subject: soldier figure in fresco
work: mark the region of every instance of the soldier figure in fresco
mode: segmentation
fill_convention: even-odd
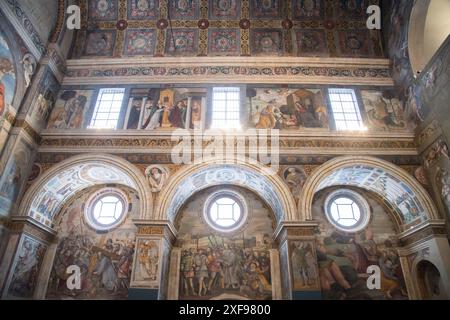
[[[193,249],[189,250],[184,250],[181,258],[181,270],[183,278],[183,283],[184,295],[186,296],[190,296],[190,290],[192,293],[192,295],[195,295],[195,291],[193,281],[194,275],[194,258]]]

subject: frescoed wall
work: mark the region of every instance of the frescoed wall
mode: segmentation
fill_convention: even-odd
[[[406,130],[408,127],[405,117],[403,107],[400,100],[395,97],[395,92],[391,91],[386,91],[382,92],[376,91],[362,90],[361,94],[367,117],[368,122],[367,125],[369,129],[376,131],[384,131],[384,132],[400,130]]]
[[[45,253],[48,246],[26,235],[22,235],[16,255],[13,267],[13,273],[9,284],[7,296],[9,299],[20,298],[25,298],[32,299],[36,286],[40,270]]]
[[[134,184],[126,174],[118,170],[100,164],[86,163],[62,171],[48,182],[38,193],[31,204],[30,213],[35,219],[46,225],[50,226],[55,216],[68,199],[73,196],[79,191],[90,186],[97,184],[114,183],[118,183],[129,186],[134,186]]]
[[[286,85],[275,88],[250,85],[243,85],[241,109],[240,113],[246,128],[267,129],[276,129],[286,131],[328,131],[332,129],[333,123],[328,95],[329,85],[316,88],[290,88]],[[118,124],[120,129],[145,130],[149,131],[183,129],[206,129],[210,124],[208,120],[212,110],[211,88],[194,86],[174,88],[139,88],[133,87],[125,91],[123,107],[120,111]],[[100,87],[94,86],[89,89],[80,90],[75,87],[71,89],[67,88],[60,93],[50,117],[47,113],[53,104],[53,90],[47,90],[37,98],[35,117],[42,119],[49,117],[47,129],[88,129],[96,102],[95,100]],[[416,124],[409,119],[403,103],[397,96],[397,92],[392,88],[384,90],[355,88],[355,92],[365,126],[372,132],[411,132]]]
[[[401,0],[397,1],[385,2],[390,3],[389,14],[386,14],[387,21],[384,35],[386,38],[385,42],[388,49],[387,55],[392,60],[393,66],[393,77],[397,87],[400,97],[403,101],[408,95],[408,91],[413,79],[413,73],[409,59],[408,40],[408,35],[409,19],[414,2],[406,0]]]
[[[202,128],[203,113],[206,106],[207,89],[201,88],[190,88],[158,89],[135,89],[131,91],[129,104],[125,120],[125,129],[140,129],[147,130],[184,128],[187,129],[198,129]]]
[[[86,114],[90,108],[92,96],[95,91],[89,90],[67,90],[61,92],[57,100],[49,119],[47,127],[49,129],[78,129],[86,127],[88,119],[86,119]]]
[[[319,128],[328,129],[328,113],[323,93],[321,89],[269,89],[247,88],[247,109],[250,116],[249,122],[249,126],[258,129],[270,129],[291,130],[309,128]]]
[[[402,219],[402,223],[407,224],[425,220],[425,210],[420,202],[418,197],[410,187],[402,181],[383,170],[378,168],[372,168],[368,166],[357,165],[357,166],[350,167],[337,170],[331,174],[321,183],[320,190],[335,185],[348,186],[357,186],[363,189],[375,192],[383,198],[383,203],[397,213]]]
[[[31,145],[23,139],[18,141],[13,150],[12,156],[10,157],[5,166],[0,179],[0,215],[7,216],[16,204],[15,202],[20,194],[23,187],[26,181],[29,170],[31,169],[28,165],[32,158],[33,154],[33,149]]]
[[[47,299],[127,299],[135,247],[135,237],[137,229],[131,220],[137,210],[138,202],[136,195],[128,191],[131,208],[124,222],[116,228],[107,232],[97,232],[88,226],[84,217],[85,203],[90,193],[78,197],[60,213],[59,222],[56,227],[60,240],[57,248],[47,289]],[[81,290],[68,290],[66,283],[67,277],[66,268],[71,265],[77,265],[81,271]]]
[[[250,299],[268,299],[272,297],[271,267],[269,250],[272,249],[272,243],[271,236],[273,232],[271,214],[266,205],[254,194],[241,188],[237,188],[238,192],[243,195],[250,206],[248,220],[244,227],[236,232],[228,234],[218,232],[211,228],[202,218],[202,209],[206,199],[215,189],[213,188],[194,195],[180,213],[179,226],[179,236],[177,240],[177,246],[182,248],[181,254],[179,299],[210,299],[231,296]]]
[[[16,87],[16,79],[14,63],[11,50],[10,49],[3,33],[0,30],[0,117],[4,116],[5,113],[11,105],[12,103]]]
[[[331,225],[325,216],[323,205],[325,198],[332,190],[328,189],[317,195],[313,204],[313,218],[319,222],[319,232],[317,236],[317,258],[323,299],[342,300],[362,299],[375,300],[401,300],[408,299],[405,282],[397,250],[399,247],[394,226],[384,206],[380,205],[372,196],[364,191],[364,196],[367,200],[371,208],[371,219],[367,227],[362,231],[355,234],[348,234],[338,230]],[[379,266],[381,271],[381,290],[368,290],[367,285],[367,268],[372,265]]]
[[[290,243],[291,247],[291,254],[290,258],[292,274],[293,289],[297,291],[316,290],[320,288],[318,269],[315,245],[314,241],[293,241]]]

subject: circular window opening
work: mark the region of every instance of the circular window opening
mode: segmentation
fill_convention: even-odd
[[[366,200],[358,193],[348,190],[340,190],[330,194],[325,201],[325,206],[326,216],[329,222],[338,229],[348,232],[357,232],[365,228],[370,220],[369,217],[370,208]]]
[[[112,189],[104,189],[94,194],[88,201],[88,205],[86,211],[86,220],[90,226],[97,230],[103,231],[111,229],[121,224],[126,216],[126,208],[128,207],[126,197],[120,190]]]
[[[240,195],[232,191],[223,191],[210,196],[205,204],[204,215],[206,221],[210,226],[219,231],[229,232],[234,231],[240,228],[246,220],[247,212],[245,201]]]

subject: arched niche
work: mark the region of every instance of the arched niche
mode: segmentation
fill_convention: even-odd
[[[25,195],[19,209],[19,216],[28,216],[49,227],[53,227],[53,223],[56,216],[64,204],[76,194],[85,189],[96,185],[113,184],[126,186],[136,191],[140,199],[140,218],[145,219],[151,216],[152,210],[152,203],[151,192],[148,183],[141,172],[135,167],[124,159],[112,155],[96,154],[91,154],[72,157],[53,167],[43,174],[30,188]]]
[[[409,54],[414,73],[417,74],[423,70],[433,57],[443,43],[450,34],[450,21],[448,17],[450,14],[450,2],[447,0],[417,0],[413,7],[410,19],[409,31],[408,38]]]
[[[313,218],[318,227],[315,237],[319,267],[319,271],[322,299],[327,300],[343,299],[348,300],[405,300],[409,298],[408,290],[405,275],[407,275],[402,268],[398,253],[399,243],[394,219],[380,198],[373,192],[356,187],[343,186],[333,186],[322,190],[316,193],[312,207]],[[340,196],[352,196],[359,195],[363,200],[359,202],[360,215],[362,219],[361,228],[343,228],[330,217],[327,201],[334,198],[336,194]],[[380,266],[380,289],[372,290],[367,287],[367,278],[370,274],[370,266]],[[334,261],[330,264],[322,263],[325,261]]]
[[[170,180],[165,188],[161,191],[158,203],[155,207],[154,220],[168,220],[173,223],[179,210],[182,206],[194,193],[210,187],[219,185],[224,186],[239,186],[250,190],[261,196],[269,205],[275,216],[278,224],[282,221],[295,221],[299,218],[297,214],[295,201],[288,187],[285,183],[276,173],[268,174],[268,172],[262,169],[262,166],[245,159],[238,159],[229,162],[215,159],[210,159],[199,164],[195,164],[187,166],[176,173]]]
[[[305,221],[312,220],[311,206],[315,193],[326,188],[334,186],[351,186],[361,188],[370,191],[384,199],[384,204],[389,208],[393,210],[397,217],[396,222],[399,230],[404,230],[406,225],[419,221],[424,221],[430,219],[439,219],[439,214],[433,202],[425,190],[412,176],[402,169],[386,161],[377,158],[369,157],[357,156],[355,157],[339,157],[329,161],[316,169],[306,182],[299,200],[299,215],[301,220]]]
[[[441,275],[438,268],[434,264],[427,260],[422,260],[417,263],[416,268],[416,274],[417,282],[419,290],[420,298],[424,300],[436,300],[447,299],[445,292],[445,290],[442,285],[442,280]]]
[[[177,265],[172,269],[172,276],[169,276],[169,297],[182,300],[197,299],[222,299],[232,296],[238,299],[249,299],[262,300],[273,299],[277,297],[277,293],[281,290],[278,286],[280,277],[279,270],[276,266],[278,259],[277,245],[273,238],[276,223],[272,210],[268,204],[261,196],[246,188],[235,186],[214,186],[195,193],[185,203],[177,216],[176,226],[178,231],[175,246],[180,253]],[[205,219],[208,214],[208,199],[214,199],[230,192],[237,196],[235,200],[242,205],[241,216],[244,216],[244,223],[235,229],[225,230],[218,229],[216,225]],[[196,265],[195,270],[191,268],[191,261]],[[211,269],[217,271],[207,272],[208,264]]]

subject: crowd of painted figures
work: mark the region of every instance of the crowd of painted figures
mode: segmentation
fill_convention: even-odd
[[[386,240],[382,244],[375,242],[373,232],[368,228],[359,241],[350,236],[345,236],[335,233],[328,237],[324,238],[323,242],[318,245],[317,252],[317,256],[319,267],[319,274],[323,295],[325,299],[407,299],[407,295],[406,288],[399,257],[393,244],[390,240]],[[380,267],[381,273],[381,290],[368,290],[366,281],[368,277],[367,268],[374,265]]]
[[[48,292],[48,297],[71,297],[79,299],[99,299],[111,297],[118,298],[127,298],[135,244],[131,241],[107,239],[104,244],[94,243],[91,238],[80,235],[70,235],[61,241],[58,247],[49,283]],[[69,290],[66,284],[68,278],[70,274],[66,273],[67,268],[73,265],[79,266],[81,273],[81,289]]]
[[[209,247],[205,249],[188,248],[182,251],[181,262],[181,297],[188,298],[203,297],[207,296],[211,297],[219,295],[222,293],[234,293],[252,299],[267,299],[271,297],[271,279],[270,258],[269,251],[265,249],[245,248],[232,244],[226,244],[220,247]]]

